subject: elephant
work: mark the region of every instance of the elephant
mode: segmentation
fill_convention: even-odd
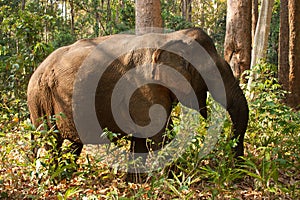
[[[95,74],[82,70],[90,65],[101,70],[101,77],[95,76],[97,81],[92,102],[96,117],[101,127],[106,128],[113,132],[125,135],[129,132],[135,132],[131,138],[131,152],[142,153],[148,152],[147,138],[154,140],[153,149],[159,149],[165,130],[172,123],[169,119],[172,111],[172,107],[179,102],[187,106],[198,110],[203,117],[207,119],[207,110],[206,106],[207,92],[228,111],[232,122],[233,139],[237,139],[237,145],[234,150],[236,158],[244,155],[244,136],[247,128],[249,111],[246,99],[228,63],[219,55],[211,38],[200,28],[191,28],[170,33],[151,33],[143,35],[112,35],[89,39],[82,39],[71,45],[59,48],[48,56],[35,71],[29,81],[27,93],[27,100],[31,121],[35,127],[40,126],[42,117],[64,114],[64,117],[60,117],[54,122],[47,121],[50,126],[55,125],[59,132],[57,136],[57,147],[60,147],[65,139],[72,141],[71,147],[76,155],[80,155],[84,142],[84,138],[80,137],[76,125],[76,112],[74,115],[74,107],[80,109],[84,112],[85,107],[80,105],[85,100],[74,102],[74,95],[88,94],[82,89],[80,94],[76,94],[74,87],[79,79],[87,79]],[[130,85],[140,85],[132,91],[127,99],[117,98],[113,99],[114,87],[120,86],[119,92],[127,89],[117,82],[128,73],[133,69],[148,80],[168,82],[166,85],[151,81],[147,84],[138,84],[139,80],[133,75],[129,75],[124,81]],[[184,48],[191,52],[186,55],[196,59],[202,56],[193,50],[195,43],[199,45],[206,51],[216,68],[211,70],[207,60],[200,61],[200,65],[203,69],[202,74],[194,68],[193,64],[188,61],[179,53],[167,51],[169,49]],[[163,116],[155,121],[161,126],[154,134],[143,137],[138,134],[143,134],[140,127],[144,127],[156,120],[150,116],[156,113],[154,105],[158,105],[164,109]],[[109,53],[121,48],[129,50],[104,66],[102,61],[110,57]],[[123,116],[123,109],[117,105],[117,116],[113,111],[111,104],[113,100],[120,104],[124,101],[128,102],[128,111]],[[164,70],[163,66],[168,66],[181,76],[183,81],[175,79],[169,80],[168,72],[173,73],[172,70]],[[224,96],[220,95],[218,87],[220,83],[224,85]],[[189,98],[192,92],[196,98],[197,102],[190,103]],[[93,62],[89,58],[93,53],[100,56]],[[218,71],[220,76],[211,75],[211,71]],[[122,121],[121,125],[116,122],[116,116]],[[144,48],[137,48],[141,43],[145,43]],[[112,41],[107,45],[100,45],[107,41]],[[82,114],[88,118],[90,113]],[[183,85],[185,80],[189,85]],[[139,128],[133,129],[136,124]],[[90,120],[84,121],[88,124]]]

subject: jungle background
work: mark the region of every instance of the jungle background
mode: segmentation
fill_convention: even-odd
[[[41,62],[54,50],[83,38],[89,38],[123,32],[135,29],[135,1],[129,0],[0,0],[0,84],[1,91],[0,114],[0,199],[201,199],[300,199],[300,115],[297,100],[290,101],[294,93],[295,88],[288,78],[279,80],[282,75],[279,51],[281,43],[279,41],[283,7],[288,5],[287,1],[274,0],[269,6],[270,20],[264,54],[254,63],[249,64],[237,76],[248,99],[250,112],[250,119],[245,138],[245,155],[242,163],[236,165],[231,151],[234,141],[230,141],[231,121],[227,120],[224,125],[224,129],[214,150],[199,161],[196,155],[200,148],[196,139],[183,155],[168,167],[150,175],[152,179],[143,184],[126,183],[124,173],[118,172],[101,163],[101,157],[84,152],[75,164],[71,154],[66,154],[57,168],[50,165],[53,152],[44,152],[44,156],[33,158],[32,145],[55,145],[52,135],[56,130],[38,130],[30,123],[26,100],[27,85],[30,77]],[[212,37],[220,54],[226,56],[226,33],[230,27],[226,23],[231,0],[207,0],[189,1],[179,0],[171,1],[161,0],[161,15],[164,28],[176,30],[197,26],[202,28]],[[257,20],[265,1],[249,1],[257,5]],[[255,48],[255,34],[252,27],[250,50]],[[292,45],[288,42],[284,49],[288,55]],[[30,139],[31,133],[40,137],[35,142]],[[291,69],[297,71],[299,64],[295,67],[290,58]],[[292,18],[284,24],[288,26]],[[292,78],[300,76],[292,73]],[[292,2],[288,8],[292,10]],[[248,17],[256,16],[250,13]],[[285,39],[290,35],[284,35]]]

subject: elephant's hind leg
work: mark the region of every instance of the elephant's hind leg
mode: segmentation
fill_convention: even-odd
[[[127,181],[130,182],[141,183],[145,182],[145,178],[147,174],[143,173],[146,162],[147,157],[149,150],[147,146],[147,139],[145,138],[140,138],[132,137],[131,141],[131,145],[130,149],[131,153],[131,157],[129,159],[128,170],[127,177]]]
[[[83,144],[82,143],[74,142],[73,142],[70,147],[70,152],[74,154],[76,157],[76,161],[80,155],[83,148]]]

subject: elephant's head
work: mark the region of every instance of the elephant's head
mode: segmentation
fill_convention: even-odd
[[[152,57],[154,78],[158,80],[163,79],[164,82],[168,82],[178,88],[180,92],[187,96],[191,92],[186,85],[170,76],[166,73],[161,72],[160,66],[169,66],[179,72],[190,84],[194,93],[196,94],[198,105],[190,104],[187,102],[181,102],[189,107],[198,108],[202,116],[206,119],[207,115],[206,105],[207,91],[209,91],[214,99],[222,105],[229,113],[233,124],[232,129],[234,134],[233,138],[238,139],[238,144],[235,150],[235,156],[242,156],[244,151],[243,142],[248,122],[248,116],[249,112],[247,102],[238,82],[235,78],[231,69],[227,62],[219,56],[213,42],[207,34],[200,29],[195,28],[177,32],[173,36],[175,39],[168,42],[154,52]],[[201,69],[197,69],[193,64],[187,61],[187,57],[190,59],[198,60],[198,65]],[[199,45],[200,49],[195,47],[195,43]],[[176,48],[176,52],[172,51]]]

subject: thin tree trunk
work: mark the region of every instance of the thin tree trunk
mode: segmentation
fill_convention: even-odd
[[[188,0],[188,21],[191,22],[192,22],[192,0]]]
[[[47,20],[44,24],[44,29],[43,33],[41,33],[43,36],[45,42],[48,43],[48,23]],[[48,2],[46,2],[45,9],[45,11],[43,12],[47,13],[48,9]],[[52,3],[50,0],[50,5]]]
[[[188,21],[191,22],[192,6],[192,0],[181,0],[181,7],[182,15],[183,19]]]
[[[194,10],[197,12],[192,13],[192,19],[190,19],[195,21],[196,20],[198,25],[201,27],[202,27],[202,12],[203,14],[202,4],[201,0],[197,0],[199,1],[192,1],[191,6],[192,4],[192,10]]]
[[[187,1],[185,0],[181,0],[181,7],[182,17],[185,21],[186,20],[187,12],[187,8],[186,10],[187,6],[186,3],[187,5]]]
[[[278,75],[279,81],[282,86],[284,90],[288,91],[289,89],[289,38],[289,19],[288,4],[288,0],[281,0],[280,5],[280,23],[279,44],[279,62]]]
[[[110,25],[111,19],[111,5],[110,0],[107,0],[107,17],[106,26],[108,30],[106,30],[110,33],[108,34],[112,34],[112,26]]]
[[[124,10],[125,6],[124,0],[118,0],[118,8],[120,8],[116,10],[116,23],[120,23],[122,19],[121,18],[120,11],[123,10]]]
[[[258,23],[256,28],[254,40],[254,43],[251,56],[251,63],[250,68],[253,69],[254,66],[258,64],[261,60],[262,59],[266,57],[266,52],[270,30],[271,19],[272,15],[272,11],[274,3],[274,0],[262,0],[262,3],[259,15]],[[249,99],[253,98],[253,93],[249,93],[251,92],[252,84],[257,78],[257,74],[256,74],[252,71],[252,73],[250,73],[250,77],[248,81],[247,88],[247,94],[245,94],[251,98]]]
[[[290,43],[289,58],[290,67],[289,80],[289,86],[290,94],[288,100],[289,105],[294,108],[298,110],[300,109],[300,5],[298,0],[289,0],[288,8],[289,10],[289,19],[290,35],[289,33],[290,40],[289,45]]]
[[[161,8],[161,4],[160,0],[136,0],[136,34],[143,34],[149,32],[161,32],[162,23]]]
[[[258,19],[258,0],[252,0],[252,45],[254,44],[254,40],[256,28]]]
[[[122,0],[118,0],[116,12],[116,15],[115,20],[116,24],[119,24],[120,22],[120,10],[122,9],[123,5],[123,4]]]
[[[205,0],[204,2],[202,1],[201,0],[200,7],[201,16],[200,19],[200,23],[201,27],[206,27],[205,22],[206,22],[205,17],[206,19],[205,6]]]
[[[235,77],[240,78],[244,71],[250,68],[251,54],[251,10],[252,0],[235,1],[237,0],[227,0],[227,14],[226,35],[224,47],[224,55],[225,59],[231,66],[234,73]]]
[[[54,8],[53,4],[53,0],[50,0],[50,6],[51,16],[53,13]]]
[[[98,0],[93,0],[93,4],[95,16],[95,24],[94,28],[95,36],[97,37],[101,34],[99,33],[100,27],[100,20],[99,9]]]
[[[22,0],[21,5],[21,10],[25,10],[26,2],[26,0]]]
[[[64,13],[65,21],[67,21],[67,0],[64,0]]]
[[[74,5],[74,0],[69,0],[71,11],[71,32],[73,36],[75,33],[75,25],[74,18],[75,20]]]
[[[104,8],[104,0],[101,0],[101,9],[103,12]],[[97,2],[98,4],[98,1]]]

